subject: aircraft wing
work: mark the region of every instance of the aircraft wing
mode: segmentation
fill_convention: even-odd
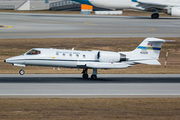
[[[136,2],[143,5],[153,6],[162,7],[168,7],[170,5],[166,4],[157,3],[149,2],[145,2],[136,0],[132,0],[132,2]]]
[[[142,60],[140,61],[134,61],[134,63],[146,64],[151,65],[161,65],[161,62],[160,64],[158,60]]]
[[[167,7],[171,5],[164,3],[148,2],[140,1],[136,0],[132,0],[132,2],[135,2],[140,4],[138,5],[142,7],[146,9],[144,10],[151,11],[152,11],[156,9],[157,10],[162,10]]]
[[[113,63],[99,62],[91,62],[89,63],[79,63],[78,66],[81,67],[83,66],[87,68],[91,68],[102,69],[119,69],[124,68],[131,67],[131,65],[124,63]]]

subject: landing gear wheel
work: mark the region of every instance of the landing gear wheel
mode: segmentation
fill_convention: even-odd
[[[91,75],[91,79],[96,80],[97,78],[97,76],[95,75]]]
[[[19,73],[20,75],[24,75],[25,71],[24,70],[20,70]]]
[[[151,18],[154,19],[158,19],[159,18],[159,14],[157,13],[155,13],[151,15]]]
[[[83,76],[81,76],[85,79],[88,79],[88,74],[83,74]]]

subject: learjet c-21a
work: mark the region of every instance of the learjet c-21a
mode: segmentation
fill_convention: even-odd
[[[159,18],[159,13],[163,12],[164,13],[168,14],[172,16],[176,16],[180,17],[180,0],[72,0],[78,2],[82,4],[85,4],[94,6],[102,8],[113,9],[113,10],[124,9],[131,9],[145,11],[150,12],[154,12],[151,16],[152,20],[153,19]]]
[[[93,72],[91,76],[92,79],[97,79],[97,69],[119,69],[131,67],[133,65],[138,64],[159,65],[161,64],[158,61],[161,48],[163,42],[173,42],[170,40],[166,40],[155,38],[146,38],[135,50],[128,52],[114,52],[97,50],[87,51],[81,51],[72,49],[72,50],[59,49],[55,49],[49,48],[51,49],[43,48],[36,48],[32,49],[23,55],[18,56],[6,59],[4,62],[9,63],[15,66],[20,66],[23,68],[18,72],[22,75],[25,73],[23,69],[26,66],[38,66],[57,67],[74,68],[83,69],[82,76],[85,79],[89,78],[88,77],[88,69],[93,69]]]

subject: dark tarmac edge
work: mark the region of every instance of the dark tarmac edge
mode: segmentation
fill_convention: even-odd
[[[180,95],[0,95],[0,98],[180,98]]]

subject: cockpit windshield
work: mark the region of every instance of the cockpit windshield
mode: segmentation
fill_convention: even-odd
[[[28,52],[27,55],[37,55],[41,53],[40,51],[36,50],[32,50]]]

